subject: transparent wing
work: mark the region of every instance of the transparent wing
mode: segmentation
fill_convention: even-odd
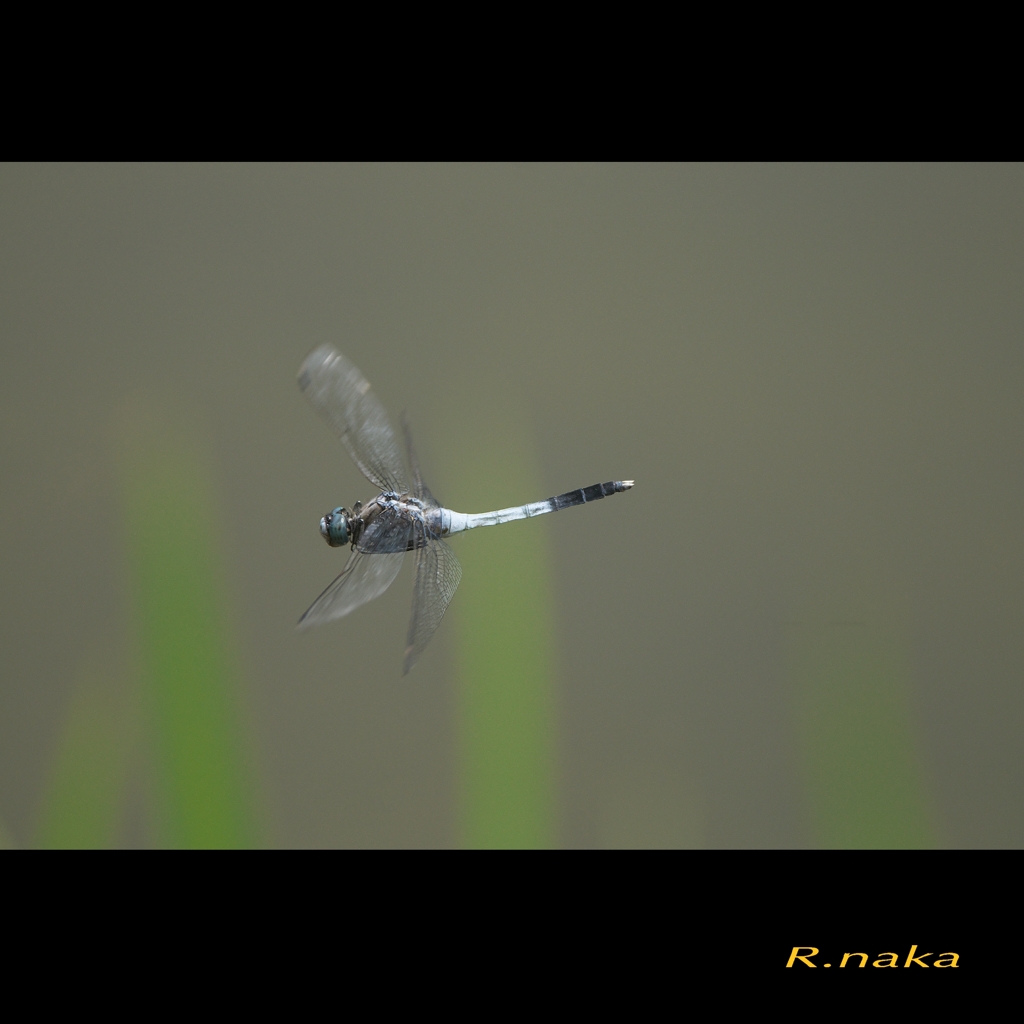
[[[408,492],[401,453],[385,410],[361,372],[342,355],[325,345],[317,349],[306,359],[300,370],[298,382],[303,393],[341,439],[361,472],[381,490],[402,493]]]
[[[298,627],[303,628],[342,617],[381,594],[390,586],[400,570],[404,556],[404,551],[380,554],[369,554],[356,550],[351,555],[343,571],[317,599],[299,620]]]
[[[413,493],[424,501],[428,507],[440,507],[438,503],[424,483],[417,455],[414,448],[411,433],[411,428],[407,415],[403,411],[402,418],[402,423],[409,463],[413,476]]]
[[[416,571],[412,609],[404,661],[403,675],[407,674],[426,646],[439,625],[461,579],[462,570],[454,551],[440,538],[431,538],[425,529],[425,545],[416,549]]]

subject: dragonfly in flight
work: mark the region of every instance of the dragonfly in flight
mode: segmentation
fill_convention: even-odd
[[[413,599],[402,675],[409,671],[435,632],[460,582],[462,569],[446,538],[466,530],[533,517],[579,505],[630,489],[635,481],[614,481],[583,488],[530,504],[477,514],[460,513],[441,506],[424,484],[406,416],[402,418],[411,477],[411,487],[400,450],[386,412],[362,373],[341,354],[323,345],[304,361],[297,379],[302,392],[340,438],[359,469],[380,493],[367,504],[356,502],[351,510],[339,506],[321,518],[320,533],[331,547],[351,546],[351,553],[343,570],[300,618],[300,629],[342,617],[384,592],[398,575],[406,551],[415,551],[416,567]]]

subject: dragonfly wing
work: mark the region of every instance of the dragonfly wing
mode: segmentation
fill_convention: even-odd
[[[342,617],[381,594],[390,586],[400,570],[404,556],[404,551],[380,554],[369,554],[356,550],[351,555],[343,571],[317,599],[298,621],[299,629]]]
[[[402,422],[409,464],[412,470],[413,478],[414,494],[425,501],[427,507],[439,507],[439,504],[424,483],[419,462],[413,443],[410,424],[407,415],[403,411]]]
[[[298,382],[303,393],[341,439],[361,472],[382,491],[408,492],[401,453],[385,409],[360,371],[342,355],[324,345],[311,353],[301,367]]]
[[[412,609],[406,647],[403,674],[407,674],[434,634],[461,580],[461,566],[453,550],[441,538],[427,539],[425,546],[416,548],[416,571]]]

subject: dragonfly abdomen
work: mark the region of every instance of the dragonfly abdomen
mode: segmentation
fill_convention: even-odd
[[[634,485],[634,481],[611,481],[606,483],[597,484],[553,497],[547,500],[553,505],[551,511],[556,511],[595,500],[630,489]]]
[[[442,532],[446,534],[455,533],[483,526],[490,526],[558,511],[628,490],[635,484],[631,481],[611,481],[564,493],[539,502],[478,514],[465,514],[442,508]]]

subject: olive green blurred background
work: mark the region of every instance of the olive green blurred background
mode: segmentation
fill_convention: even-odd
[[[6,165],[0,168],[0,504],[2,672],[0,679],[0,846],[559,847],[1017,847],[1024,844],[1022,486],[1024,347],[1024,170],[1018,165],[600,165]],[[413,673],[400,677],[411,592],[411,563],[385,595],[340,622],[299,634],[294,623],[344,562],[317,534],[321,514],[373,495],[337,440],[302,399],[294,380],[303,357],[327,342],[364,371],[395,420],[408,409],[429,486],[446,505],[475,513],[611,479],[635,478],[634,491],[585,507],[452,540],[466,571],[446,620]]]

